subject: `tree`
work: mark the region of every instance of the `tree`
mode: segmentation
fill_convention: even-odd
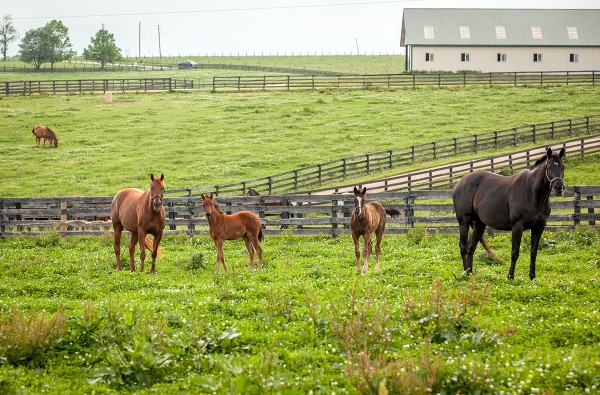
[[[45,37],[45,32],[43,28],[36,28],[38,29],[33,29],[26,32],[24,37],[19,45],[20,49],[20,57],[23,62],[32,63],[36,69],[39,69],[42,63],[47,62],[48,54],[47,41]]]
[[[68,34],[68,29],[61,21],[53,20],[43,27],[27,31],[20,45],[20,57],[22,61],[34,64],[35,68],[39,69],[42,64],[47,62],[51,63],[52,67],[58,62],[69,59],[74,55]]]
[[[49,41],[49,56],[48,60],[54,68],[54,64],[65,60],[69,60],[75,53],[72,48],[68,34],[68,29],[61,21],[53,20],[46,24],[44,28],[46,31],[47,37]]]
[[[122,59],[121,50],[116,46],[114,36],[105,29],[100,29],[93,38],[91,36],[91,42],[88,48],[84,49],[83,56],[86,60],[90,60],[100,62],[102,68],[104,68],[107,63],[111,63]]]
[[[16,40],[19,36],[17,31],[13,24],[11,15],[7,14],[0,20],[0,49],[2,53],[3,59],[6,62],[7,56],[8,45],[12,42]]]

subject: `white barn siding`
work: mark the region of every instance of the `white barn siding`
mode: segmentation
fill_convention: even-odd
[[[466,70],[484,72],[530,72],[553,71],[585,71],[598,70],[600,66],[600,49],[589,47],[575,47],[571,48],[557,47],[488,47],[452,46],[432,47],[410,46],[410,69],[424,71],[449,71],[454,72]],[[542,61],[537,63],[533,61],[533,53],[542,53]],[[470,58],[468,62],[461,62],[461,53],[468,53]],[[498,53],[506,54],[506,62],[497,61]],[[570,54],[577,54],[579,62],[570,62]],[[426,53],[433,53],[434,61],[426,61]]]

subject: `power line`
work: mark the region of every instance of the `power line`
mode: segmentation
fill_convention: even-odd
[[[380,1],[374,1],[352,2],[325,4],[299,5],[281,6],[257,7],[239,8],[217,9],[178,11],[148,12],[132,13],[97,14],[81,15],[46,16],[26,17],[13,17],[12,20],[41,19],[74,18],[101,17],[132,16],[165,15],[183,14],[196,13],[220,13],[229,12],[252,11],[275,10],[289,9],[310,8],[336,7],[343,6],[366,5],[419,2],[424,0],[384,0]]]

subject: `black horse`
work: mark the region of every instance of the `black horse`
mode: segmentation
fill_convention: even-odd
[[[530,168],[512,176],[502,176],[487,172],[476,172],[466,175],[458,182],[453,191],[453,199],[456,216],[459,223],[460,237],[459,245],[464,269],[467,274],[472,274],[473,256],[477,243],[481,238],[487,225],[496,230],[512,230],[512,243],[511,264],[507,279],[513,279],[523,231],[531,229],[530,270],[529,276],[532,281],[535,277],[535,265],[539,242],[551,210],[549,202],[549,194],[553,191],[560,197],[564,189],[564,167],[563,158],[566,151],[563,147],[557,155],[548,147],[546,154]],[[471,226],[473,230],[470,240],[468,236]]]

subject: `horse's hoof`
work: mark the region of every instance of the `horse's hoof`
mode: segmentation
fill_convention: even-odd
[[[514,280],[514,276],[508,275],[507,278],[509,280]]]

